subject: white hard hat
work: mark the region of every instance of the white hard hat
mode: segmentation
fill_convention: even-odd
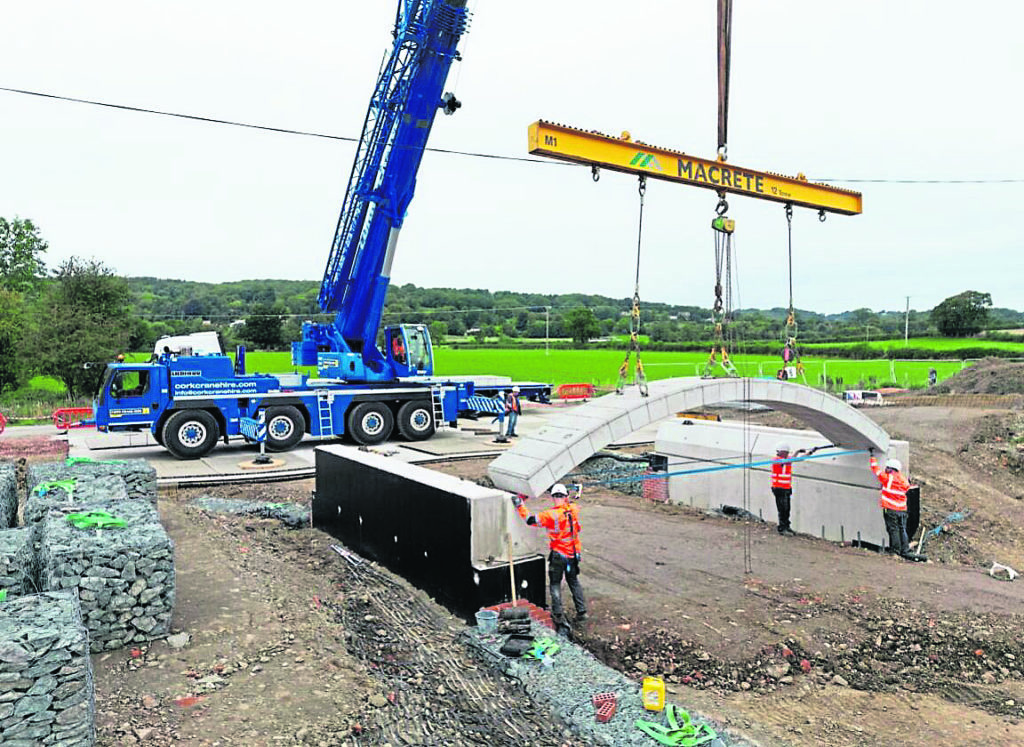
[[[498,395],[500,396],[504,396],[505,393],[504,390],[499,390]]]
[[[788,452],[792,450],[789,443],[785,442],[778,442],[775,448],[777,452]]]
[[[520,390],[519,386],[517,385],[516,385],[512,387],[512,392],[514,393],[518,393]]]
[[[902,471],[902,464],[899,459],[892,458],[887,460],[885,467],[887,469],[892,469],[896,471]]]
[[[568,491],[564,484],[558,483],[553,486],[550,491],[552,496],[557,496],[559,495],[564,496],[568,496]]]

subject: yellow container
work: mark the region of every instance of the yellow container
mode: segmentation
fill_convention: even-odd
[[[665,705],[665,684],[663,678],[659,677],[644,677],[642,684],[642,700],[645,709],[651,711],[662,711]]]

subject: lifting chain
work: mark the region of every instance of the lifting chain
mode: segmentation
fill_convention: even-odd
[[[800,357],[797,341],[798,326],[795,317],[795,309],[793,297],[793,268],[792,245],[792,227],[793,207],[788,202],[785,206],[785,215],[787,223],[789,305],[784,334],[785,338],[785,343],[782,351],[783,367],[778,374],[779,379],[799,378],[805,381],[805,370]],[[792,378],[790,369],[795,369],[796,376]]]
[[[632,306],[630,317],[630,347],[618,372],[618,380],[615,394],[622,395],[628,380],[631,354],[636,353],[636,368],[635,381],[642,397],[647,397],[649,392],[640,354],[639,342],[640,324],[640,309],[639,284],[644,201],[646,190],[646,176],[642,174],[639,178],[638,190],[639,196],[639,212],[637,250],[635,283]]]
[[[713,342],[710,355],[704,370],[703,377],[708,378],[713,375],[713,370],[717,363],[717,353],[720,348],[722,359],[722,367],[730,377],[739,376],[738,372],[729,357],[725,339],[727,334],[726,330],[732,310],[732,235],[736,222],[726,217],[728,206],[724,193],[719,193],[719,201],[715,209],[716,217],[712,220],[715,248],[715,281],[714,292],[715,296],[712,308],[712,320],[715,325]]]

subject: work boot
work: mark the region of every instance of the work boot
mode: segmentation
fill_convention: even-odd
[[[589,617],[588,612],[581,612],[576,615],[576,622],[582,622],[586,621]]]
[[[785,536],[794,536],[797,534],[791,528],[787,527],[780,531],[781,534]]]

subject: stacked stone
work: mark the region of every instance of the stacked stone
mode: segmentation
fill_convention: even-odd
[[[16,526],[18,505],[16,470],[15,465],[7,463],[0,463],[0,529]]]
[[[0,617],[0,743],[6,747],[33,747],[51,745],[55,747],[88,747],[95,744],[94,723],[94,696],[88,636],[82,621],[76,596],[72,591],[28,595],[2,603]]]
[[[6,599],[34,593],[38,588],[36,557],[33,546],[33,532],[29,527],[8,529],[0,529],[0,593],[6,591]],[[4,615],[4,608],[0,607],[0,616]]]
[[[135,500],[142,499],[155,504],[157,499],[156,470],[143,459],[134,459],[115,461],[94,461],[77,458],[71,458],[63,462],[51,462],[29,465],[27,477],[29,492],[41,482],[58,481],[78,477],[89,476],[116,475],[122,478],[129,499]]]
[[[124,481],[118,474],[80,474],[72,478],[65,478],[59,481],[44,481],[37,484],[30,490],[23,509],[23,517],[25,525],[37,525],[51,509],[73,507],[80,504],[90,504],[101,502],[127,501],[129,498]],[[66,488],[60,483],[68,483]]]
[[[169,632],[175,597],[175,580],[172,541],[160,523],[156,509],[147,502],[139,501],[75,504],[71,509],[51,509],[41,524],[39,555],[40,559],[40,582],[44,590],[77,589],[92,652],[115,649],[164,636]],[[105,511],[127,522],[124,528],[79,529],[68,521],[67,512],[85,512],[93,510]]]

